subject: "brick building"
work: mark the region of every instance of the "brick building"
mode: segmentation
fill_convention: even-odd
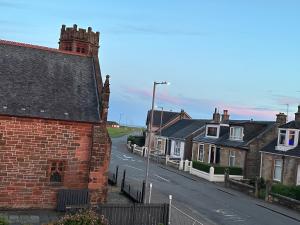
[[[88,189],[90,194],[90,202],[93,204],[105,201],[107,193],[107,171],[110,158],[111,142],[106,127],[109,98],[109,76],[102,82],[98,57],[99,39],[99,33],[91,30],[77,29],[76,25],[68,29],[63,24],[61,31],[59,49],[54,49],[7,41],[0,40],[0,181],[0,208],[55,208],[57,200],[57,193],[59,189]]]

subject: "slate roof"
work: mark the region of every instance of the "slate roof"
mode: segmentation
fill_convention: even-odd
[[[45,118],[64,120],[90,122],[100,122],[99,105],[100,104],[96,84],[93,58],[64,52],[54,49],[0,40],[0,114],[5,115]]]
[[[221,127],[221,130],[219,138],[210,138],[206,137],[204,133],[194,138],[193,141],[198,142],[202,142],[209,143],[217,145],[231,147],[235,147],[245,149],[249,148],[247,146],[249,142],[250,141],[261,134],[268,129],[273,127],[275,124],[275,122],[267,121],[236,121],[232,120],[229,122],[230,126],[242,126],[244,129],[244,136],[242,141],[238,141],[231,140],[229,139],[230,133],[230,128],[228,127]]]
[[[277,145],[277,138],[276,138],[269,144],[262,149],[261,152],[264,152],[273,154],[277,154],[285,156],[289,156],[296,157],[300,158],[300,141],[299,139],[299,144],[293,149],[286,151],[280,151],[275,149],[275,148]]]
[[[280,128],[296,129],[300,129],[300,121],[291,121],[279,127]]]
[[[154,110],[153,113],[153,121],[152,125],[155,126],[159,127],[161,122],[161,114],[162,116],[162,126],[166,124],[173,119],[180,115],[180,112],[163,111],[163,114],[161,110]],[[151,114],[151,110],[149,110],[147,114],[146,125],[149,123],[150,118]]]
[[[201,128],[204,130],[204,127],[209,120],[205,120],[187,119],[183,119],[181,120],[180,120],[169,127],[162,129],[161,136],[178,139],[184,139],[186,138],[193,133]]]

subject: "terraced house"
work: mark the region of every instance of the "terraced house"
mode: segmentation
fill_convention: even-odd
[[[299,136],[300,130],[300,106],[298,106],[298,112],[295,113],[295,120],[282,125],[278,127],[277,134],[278,134],[271,143],[263,148],[261,152],[261,169],[260,176],[266,180],[270,180],[275,182],[282,183],[285,185],[300,185],[300,140]],[[280,115],[284,118],[281,120],[286,121],[286,115]]]
[[[277,122],[267,121],[239,120],[230,120],[229,115],[227,110],[224,110],[222,116],[215,110],[212,121],[206,124],[205,132],[194,138],[193,141],[192,160],[200,161],[206,164],[217,165],[228,167],[238,167],[242,168],[244,177],[249,178],[254,177],[259,175],[259,168],[260,162],[259,151],[265,146],[272,141],[276,134],[277,125],[283,123],[280,119],[282,118],[282,114],[278,115]]]
[[[61,31],[59,49],[55,49],[15,42],[0,40],[0,181],[0,208],[56,208],[58,190],[64,189],[89,190],[90,204],[96,204],[105,201],[107,193],[107,173],[110,156],[111,144],[106,128],[110,90],[108,75],[103,85],[98,58],[99,34],[91,29],[78,29],[76,25],[67,28],[63,24]]]

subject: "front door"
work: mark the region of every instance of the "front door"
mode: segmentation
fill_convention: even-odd
[[[298,166],[297,176],[297,180],[296,185],[300,185],[300,163]]]
[[[214,164],[215,162],[215,146],[213,145],[210,146],[209,157],[209,162],[210,164]]]

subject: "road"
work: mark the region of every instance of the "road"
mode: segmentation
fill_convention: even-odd
[[[234,224],[241,225],[298,225],[300,224],[300,215],[294,211],[256,199],[250,197],[242,193],[224,187],[220,184],[214,184],[200,178],[195,177],[183,172],[172,169],[156,163],[150,162],[149,173],[149,182],[153,183],[153,188],[151,202],[160,203],[164,203],[168,202],[168,196],[172,195],[174,205],[202,223],[206,225],[230,225]],[[127,176],[136,184],[141,184],[145,177],[146,159],[128,152],[126,145],[126,136],[124,137],[112,139],[112,154],[110,166],[111,171],[115,170],[116,165],[119,165],[119,177],[121,177],[122,172],[125,168]]]

